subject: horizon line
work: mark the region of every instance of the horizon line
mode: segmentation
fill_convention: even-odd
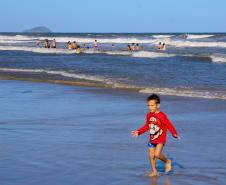
[[[32,34],[57,34],[66,33],[73,34],[71,33],[80,34],[90,34],[88,33],[97,34],[101,33],[104,34],[160,34],[158,33],[163,34],[173,33],[178,34],[189,34],[191,33],[193,34],[202,33],[200,34],[205,33],[217,33],[221,34],[225,33],[226,35],[226,32],[220,32],[222,31],[216,32],[206,32],[208,31],[202,32],[32,32],[16,31],[12,31],[8,32],[4,31],[0,31],[0,33],[15,33]]]

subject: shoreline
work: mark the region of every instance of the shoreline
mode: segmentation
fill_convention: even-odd
[[[226,97],[222,96],[222,97],[215,95],[215,97],[203,96],[202,96],[198,94],[188,95],[184,94],[176,94],[176,90],[175,92],[165,92],[164,93],[164,88],[144,88],[140,87],[128,86],[121,84],[114,86],[114,84],[108,84],[100,82],[93,82],[89,80],[71,79],[63,80],[58,77],[55,77],[59,79],[38,79],[40,78],[34,76],[33,78],[23,77],[18,73],[18,74],[12,74],[16,76],[17,77],[11,76],[13,75],[11,74],[4,74],[4,73],[0,75],[0,80],[8,80],[37,82],[44,83],[53,84],[57,84],[70,86],[87,87],[100,88],[106,90],[116,90],[121,91],[132,92],[145,95],[154,93],[163,96],[172,96],[184,98],[194,98],[201,99],[220,100],[225,101]],[[182,93],[185,90],[181,90]],[[167,91],[168,89],[169,88],[165,88]],[[200,93],[201,92],[197,91],[197,93],[199,92]]]

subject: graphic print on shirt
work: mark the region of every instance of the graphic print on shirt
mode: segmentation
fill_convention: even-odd
[[[152,117],[148,120],[150,121],[149,128],[149,129],[151,136],[151,140],[154,140],[158,138],[163,132],[163,130],[161,128],[161,122],[160,120],[155,118],[156,117]]]

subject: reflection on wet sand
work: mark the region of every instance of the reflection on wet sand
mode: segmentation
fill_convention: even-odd
[[[158,180],[161,178],[158,176],[154,176],[156,177],[151,177],[150,185],[159,185],[161,184],[158,184]],[[170,179],[169,176],[166,176],[164,181],[164,185],[171,185]]]

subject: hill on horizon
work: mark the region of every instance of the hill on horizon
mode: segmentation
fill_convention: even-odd
[[[44,26],[38,26],[36,27],[32,27],[34,28],[24,30],[23,32],[30,33],[51,33],[52,31],[48,28]]]

